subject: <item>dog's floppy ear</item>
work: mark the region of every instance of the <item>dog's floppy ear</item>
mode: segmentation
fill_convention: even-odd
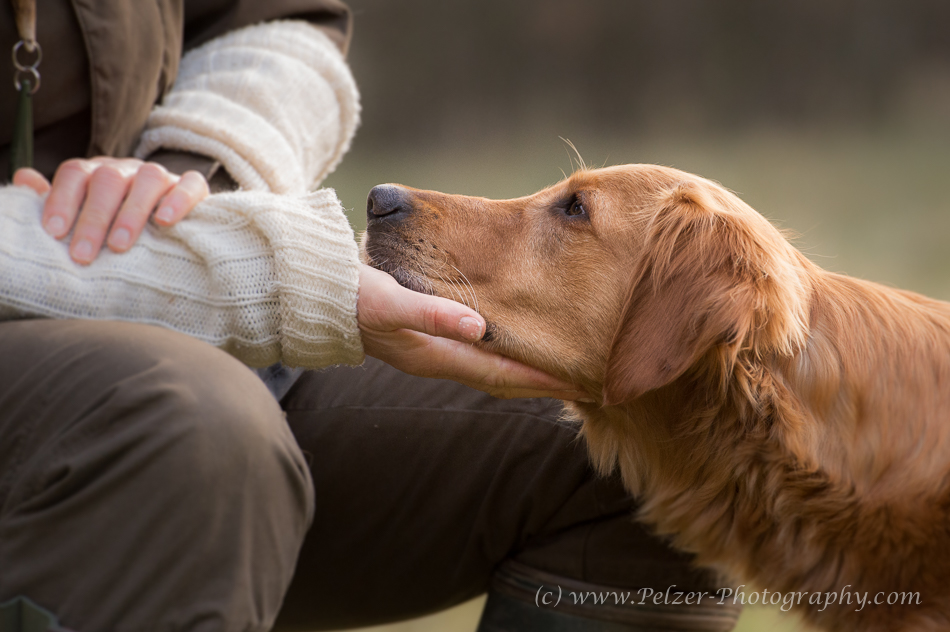
[[[605,375],[604,404],[613,405],[629,401],[671,382],[683,374],[714,346],[724,343],[738,347],[754,325],[756,296],[756,261],[750,261],[750,244],[733,215],[723,209],[722,198],[703,183],[685,182],[677,185],[659,199],[633,275],[633,281],[609,355]]]

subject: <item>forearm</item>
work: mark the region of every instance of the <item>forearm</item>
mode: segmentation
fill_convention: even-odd
[[[211,196],[195,208],[188,220],[166,229],[149,224],[136,246],[123,255],[105,252],[89,266],[76,266],[69,258],[67,244],[48,237],[39,223],[42,200],[28,188],[4,187],[0,193],[0,319],[35,317],[106,319],[150,323],[178,330],[228,351],[250,366],[264,366],[279,361],[288,365],[314,368],[343,363],[360,363],[363,353],[355,314],[359,267],[356,245],[348,223],[332,190],[297,196],[281,196],[260,192],[235,192]]]

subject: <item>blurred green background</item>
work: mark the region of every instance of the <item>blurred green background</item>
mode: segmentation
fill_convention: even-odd
[[[513,197],[529,194],[558,180],[574,166],[563,138],[572,141],[588,165],[648,162],[673,166],[720,181],[775,223],[797,234],[796,245],[823,267],[950,300],[950,36],[950,4],[944,0],[786,0],[766,3],[749,0],[348,0],[357,18],[349,58],[363,95],[363,124],[349,155],[325,184],[336,188],[357,230],[362,230],[366,196],[372,185],[387,182],[488,197]],[[481,603],[473,601],[457,610],[385,629],[402,632],[473,630]],[[793,630],[796,624],[772,611],[752,608],[744,614],[739,630]]]

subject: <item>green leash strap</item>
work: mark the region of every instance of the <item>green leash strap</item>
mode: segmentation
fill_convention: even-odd
[[[10,150],[10,171],[9,175],[11,179],[16,170],[23,167],[33,167],[33,132],[32,95],[40,88],[40,76],[38,68],[42,60],[42,50],[35,38],[36,12],[35,0],[11,0],[16,18],[17,28],[21,39],[13,46],[12,59],[15,70],[14,85],[18,93],[17,104]]]
[[[16,170],[22,167],[33,167],[33,130],[32,101],[33,85],[30,76],[21,81],[18,90],[18,96],[12,138],[10,148],[10,171],[9,176],[11,180]]]

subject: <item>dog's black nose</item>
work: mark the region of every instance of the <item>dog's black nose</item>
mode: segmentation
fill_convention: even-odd
[[[397,185],[385,184],[376,186],[369,192],[367,203],[367,218],[371,220],[383,218],[397,220],[409,214],[412,209],[412,203],[409,191]]]

